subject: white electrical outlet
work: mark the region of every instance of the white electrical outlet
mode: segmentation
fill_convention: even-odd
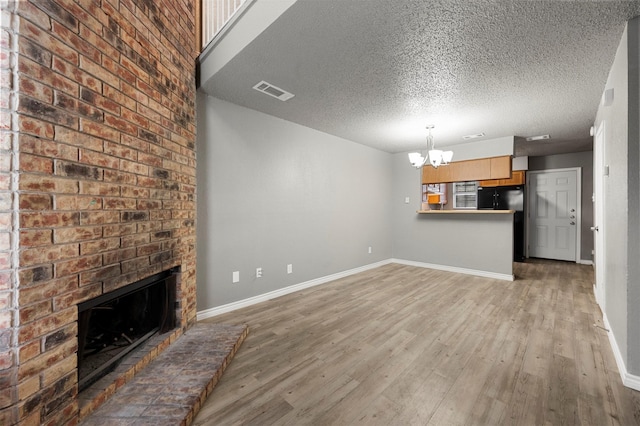
[[[256,268],[256,278],[261,278],[262,276],[262,268],[258,267],[260,268]]]
[[[239,271],[234,271],[232,275],[232,283],[238,283],[240,279],[239,276]]]
[[[368,248],[368,253],[371,254],[372,252],[372,248],[370,245]]]
[[[408,204],[410,203],[410,197],[405,197],[405,203]]]
[[[288,264],[287,267],[287,274],[291,274],[293,270],[292,265],[293,264]]]

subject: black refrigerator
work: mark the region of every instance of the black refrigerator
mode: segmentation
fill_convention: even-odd
[[[517,186],[489,187],[478,187],[478,195],[477,197],[478,209],[509,210],[514,210],[514,237],[513,260],[522,263],[525,259],[525,226],[524,222],[525,218],[524,205],[524,186],[519,185]]]

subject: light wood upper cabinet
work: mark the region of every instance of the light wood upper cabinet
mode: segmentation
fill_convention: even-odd
[[[437,168],[432,167],[428,162],[422,169],[422,182],[426,184],[437,183],[441,183],[452,182],[451,177],[451,171],[453,163],[446,166],[441,166]]]
[[[506,156],[454,162],[447,165],[434,168],[428,164],[423,167],[423,171],[422,182],[426,184],[433,183],[459,182],[492,179],[507,179],[511,178],[511,156]]]
[[[451,164],[453,171],[452,181],[456,182],[461,181],[470,181],[477,180],[479,176],[485,176],[490,175],[491,167],[491,162],[489,158],[486,159],[472,160],[457,162]]]
[[[510,179],[503,179],[483,180],[479,182],[479,186],[486,187],[506,186],[521,185],[525,185],[525,171],[520,170],[518,171],[513,171]]]
[[[494,157],[490,158],[490,179],[507,179],[511,177],[512,167],[512,160],[510,156],[504,156],[500,157]]]

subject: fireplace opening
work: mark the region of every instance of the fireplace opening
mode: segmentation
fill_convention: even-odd
[[[155,334],[170,331],[176,327],[176,317],[175,313],[177,272],[179,268],[173,268],[82,303],[78,305],[78,383],[80,392],[110,372],[131,352]]]

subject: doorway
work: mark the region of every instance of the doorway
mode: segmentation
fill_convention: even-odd
[[[581,202],[580,198],[581,188],[581,168],[568,168],[542,171],[529,172],[529,191],[528,195],[529,207],[529,256],[539,258],[570,261],[576,262],[579,258],[581,218]]]

